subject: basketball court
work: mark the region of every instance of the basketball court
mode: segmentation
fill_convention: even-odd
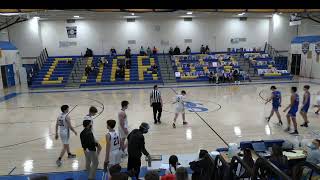
[[[78,157],[74,159],[64,159],[62,167],[57,167],[55,163],[61,149],[61,141],[54,139],[56,117],[60,112],[60,106],[67,103],[70,107],[70,116],[78,134],[83,130],[82,121],[90,106],[96,106],[99,112],[95,118],[93,127],[95,136],[104,147],[99,157],[100,163],[98,168],[102,168],[105,155],[105,146],[106,120],[111,119],[117,120],[117,114],[120,109],[120,101],[129,100],[129,107],[127,111],[130,130],[138,128],[141,122],[148,122],[151,126],[149,133],[145,136],[147,149],[151,154],[164,156],[174,154],[185,156],[197,154],[201,148],[212,151],[220,147],[227,147],[226,143],[238,143],[243,140],[280,139],[294,140],[296,138],[312,139],[320,135],[319,115],[314,114],[314,108],[310,109],[308,115],[311,123],[309,128],[298,128],[301,137],[295,137],[283,131],[286,126],[286,119],[282,109],[289,104],[290,86],[297,86],[301,99],[303,92],[303,85],[307,84],[311,85],[311,105],[316,103],[316,93],[320,88],[319,84],[300,80],[300,82],[286,82],[275,84],[283,95],[283,103],[280,111],[284,126],[280,127],[276,125],[277,120],[275,115],[268,124],[264,118],[270,114],[271,104],[265,105],[265,100],[270,94],[270,82],[235,85],[219,85],[193,84],[165,86],[159,86],[164,102],[164,111],[162,117],[162,125],[153,125],[152,109],[149,104],[149,94],[152,88],[151,86],[111,88],[47,90],[37,90],[33,91],[23,90],[12,90],[5,93],[7,95],[0,99],[0,114],[1,118],[0,127],[0,175],[40,173],[83,170],[85,162],[79,137],[71,133],[70,143],[71,149]],[[176,94],[185,89],[187,93],[187,106],[186,120],[190,123],[183,127],[181,117],[178,118],[176,130],[172,128],[175,107],[172,103]],[[303,122],[302,117],[297,113],[298,126]],[[121,164],[126,167],[126,161]]]

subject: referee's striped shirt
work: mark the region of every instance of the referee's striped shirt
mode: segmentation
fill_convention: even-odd
[[[150,104],[155,103],[161,103],[161,94],[159,90],[152,90],[152,92],[150,94]]]

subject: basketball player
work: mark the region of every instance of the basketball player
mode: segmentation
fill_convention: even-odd
[[[292,120],[294,127],[294,131],[289,134],[299,134],[297,130],[296,114],[298,110],[299,104],[299,95],[297,93],[297,87],[292,87],[291,90],[291,95],[292,93],[290,100],[291,98],[291,102],[290,105],[286,108],[285,108],[283,112],[286,112],[290,107],[290,109],[286,116],[287,117],[288,127],[286,129],[287,133],[288,132],[290,131],[290,127],[291,121]]]
[[[282,126],[280,125],[284,124],[282,123],[280,114],[278,110],[279,107],[281,107],[281,102],[282,100],[281,96],[281,92],[276,90],[278,89],[274,86],[270,86],[272,87],[270,88],[272,92],[271,95],[271,97],[267,100],[265,104],[270,103],[268,102],[272,101],[272,109],[269,117],[266,118],[268,122],[269,122],[274,113],[275,112],[278,118],[278,125]]]
[[[68,158],[75,158],[76,156],[76,155],[71,153],[70,150],[69,144],[70,130],[74,132],[75,135],[77,135],[77,133],[72,126],[71,123],[70,117],[68,115],[69,110],[69,106],[67,105],[62,105],[61,108],[62,113],[58,116],[56,124],[56,133],[55,138],[56,140],[60,137],[63,144],[63,148],[62,149],[59,157],[56,163],[59,167],[62,165],[62,158],[67,150],[68,156]],[[58,128],[59,130],[59,135],[58,134]]]
[[[114,120],[108,120],[107,123],[107,128],[109,132],[106,135],[106,153],[104,165],[104,167],[105,171],[108,167],[108,166],[110,167],[114,165],[118,165],[121,163],[120,140],[119,134],[114,130],[116,123],[116,121]]]
[[[173,124],[173,128],[176,128],[176,123],[175,125],[178,116],[181,112],[182,116],[183,122],[183,125],[187,125],[188,124],[185,120],[185,115],[184,100],[186,95],[186,91],[183,90],[182,89],[181,94],[176,96],[176,101],[172,104],[176,104],[176,110]]]
[[[309,85],[305,85],[304,88],[305,94],[304,92],[303,101],[303,106],[300,111],[301,116],[303,117],[304,123],[299,126],[303,127],[308,127],[308,123],[309,123],[307,115],[309,107],[310,107],[310,100],[311,96],[309,91],[310,87]]]
[[[125,151],[127,147],[127,144],[125,144],[125,141],[129,133],[128,128],[128,122],[126,112],[125,112],[128,107],[129,103],[128,101],[122,101],[121,104],[121,110],[118,114],[119,124],[118,128],[120,137],[120,145],[121,149],[123,152],[123,154],[126,154]]]
[[[320,91],[318,91],[317,94],[317,104],[312,107],[318,108],[316,109],[318,110],[314,113],[318,115],[320,110]]]

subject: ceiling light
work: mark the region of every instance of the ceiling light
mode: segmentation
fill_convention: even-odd
[[[194,13],[192,12],[188,12],[185,14],[191,15]]]
[[[132,13],[130,14],[133,16],[136,14]]]
[[[36,16],[32,17],[35,19],[39,19],[41,17]]]
[[[75,18],[80,18],[80,16],[72,16]]]
[[[245,15],[244,11],[243,13],[237,14],[240,16],[241,16]]]

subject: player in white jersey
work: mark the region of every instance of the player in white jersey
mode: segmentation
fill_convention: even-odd
[[[121,104],[121,110],[118,114],[119,124],[118,128],[120,137],[120,145],[123,152],[125,152],[126,147],[127,149],[127,143],[126,145],[125,141],[129,133],[128,127],[128,123],[127,116],[125,111],[128,107],[129,103],[128,101],[122,101]]]
[[[77,133],[72,126],[71,123],[70,117],[68,115],[69,110],[69,106],[68,105],[64,105],[60,107],[62,112],[57,119],[56,126],[56,132],[55,139],[57,140],[59,137],[60,134],[60,138],[63,144],[63,147],[59,157],[57,161],[56,162],[57,165],[60,166],[62,165],[62,158],[66,151],[67,151],[68,155],[68,158],[75,158],[76,156],[76,155],[71,153],[70,150],[69,144],[70,130],[74,132],[75,135],[77,135]],[[58,133],[58,128],[59,130],[59,136]]]
[[[176,128],[176,124],[175,124],[179,114],[181,113],[182,114],[183,124],[184,125],[188,124],[185,120],[185,113],[184,100],[186,95],[186,91],[182,90],[180,95],[177,95],[176,98],[175,102],[172,104],[176,104],[175,115],[173,124],[173,128]]]
[[[104,169],[107,170],[109,166],[110,167],[121,163],[121,156],[120,139],[119,134],[114,130],[116,123],[116,121],[114,120],[108,120],[107,123],[107,128],[109,131],[106,135],[106,152],[104,164]]]
[[[315,113],[315,114],[319,114],[320,108],[320,91],[318,91],[317,94],[317,104],[312,107],[318,108],[316,112]]]

